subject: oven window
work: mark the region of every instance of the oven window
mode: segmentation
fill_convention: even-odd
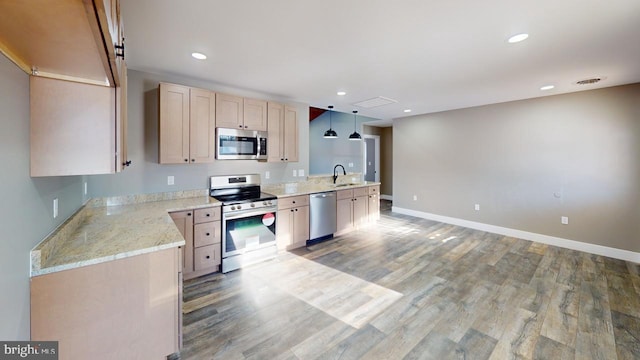
[[[220,155],[256,155],[257,151],[257,139],[249,137],[225,136],[220,136],[219,141],[219,151]]]
[[[276,230],[275,211],[270,213],[262,214],[236,219],[230,219],[226,220],[225,248],[224,251],[226,255],[232,254],[246,250],[248,251],[275,244],[276,238]]]

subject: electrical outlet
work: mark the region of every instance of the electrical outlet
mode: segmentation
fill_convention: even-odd
[[[88,186],[87,182],[84,182],[84,195],[87,195],[88,193]]]
[[[417,195],[413,195],[413,200],[416,201],[417,201],[418,197],[417,199]]]
[[[270,179],[270,171],[265,171],[265,179]]]
[[[295,170],[292,171],[293,177],[297,177],[297,170],[293,169]]]
[[[350,162],[349,164],[348,162],[348,167],[352,168],[354,165],[354,164]]]
[[[168,176],[167,179],[167,185],[173,185],[175,184],[174,179],[175,181],[174,176]]]
[[[53,201],[53,217],[54,219],[58,217],[58,198],[54,198]]]
[[[300,169],[299,171],[298,169],[298,176],[302,177],[302,175],[303,177],[305,173],[304,169]]]
[[[569,223],[569,218],[565,216],[562,216],[561,219],[561,223],[564,225],[568,225]]]
[[[479,211],[480,209],[480,205],[479,204],[475,204],[474,208],[475,208],[476,211]]]

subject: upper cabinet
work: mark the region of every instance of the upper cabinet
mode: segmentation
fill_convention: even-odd
[[[198,89],[174,84],[160,83],[160,95],[159,155],[159,163],[164,164],[207,163],[215,161],[215,156],[216,94],[208,90]]]
[[[122,66],[116,64],[117,54],[124,55],[122,24],[118,0],[32,0],[28,1],[0,1],[0,51],[26,72],[34,75],[78,82],[115,87],[121,85]]]
[[[130,164],[126,156],[126,111],[126,65],[124,61],[123,29],[118,0],[34,0],[30,1],[0,1],[0,51],[31,76],[30,83],[30,136],[31,176],[51,176],[101,174],[118,172]]]
[[[295,162],[299,161],[298,150],[299,152],[298,139],[298,124],[297,109],[291,106],[269,102],[267,107],[268,129],[268,147],[267,151],[268,157],[267,162]]]
[[[216,96],[216,126],[224,128],[235,128],[239,129],[267,131],[267,102],[262,100],[249,99],[231,95],[218,93]]]

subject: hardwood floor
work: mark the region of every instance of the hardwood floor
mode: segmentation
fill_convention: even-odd
[[[554,359],[640,359],[640,265],[632,263],[431,221],[390,213],[390,203],[383,201],[381,220],[373,226],[314,246],[279,255],[277,259],[227,274],[215,274],[184,282],[184,346],[180,359]]]

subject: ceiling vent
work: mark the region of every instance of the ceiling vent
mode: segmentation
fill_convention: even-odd
[[[362,108],[372,108],[390,104],[396,103],[399,101],[388,98],[380,96],[378,97],[362,101],[355,103],[351,104]]]
[[[601,81],[603,79],[601,78],[589,78],[591,79],[587,79],[581,80],[576,82],[577,85],[587,85],[594,84]]]

